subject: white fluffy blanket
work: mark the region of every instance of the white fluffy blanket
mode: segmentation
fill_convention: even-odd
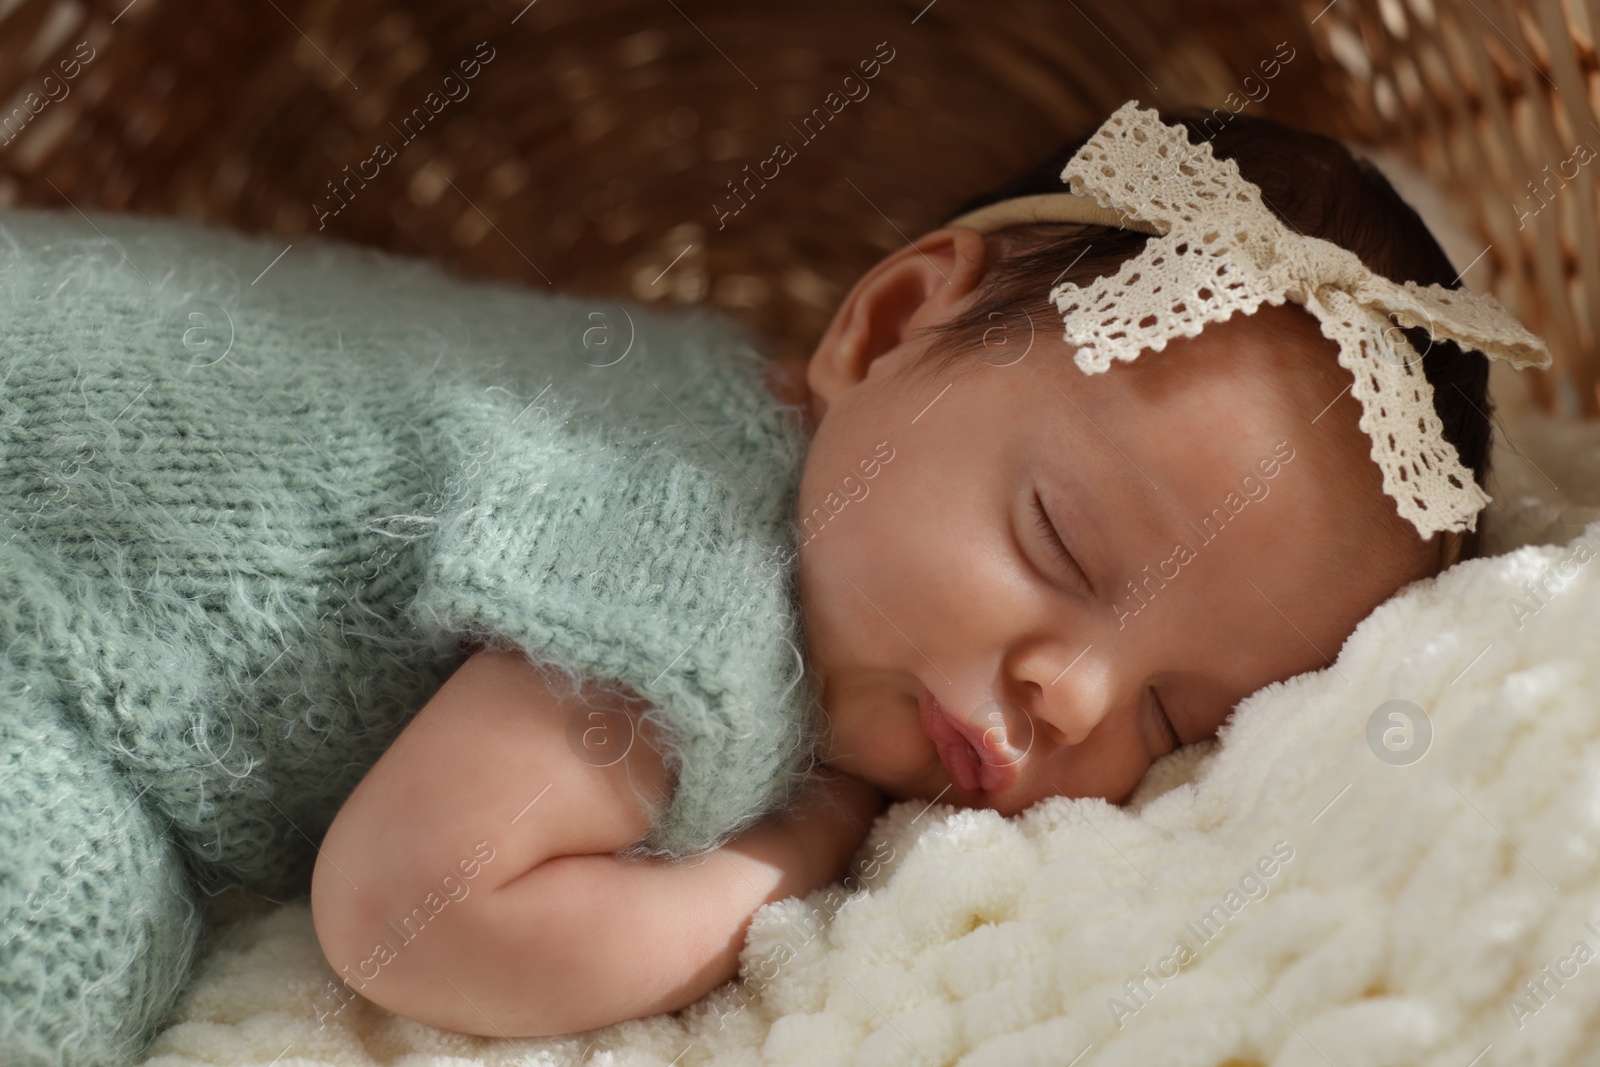
[[[1129,806],[1053,798],[1008,821],[992,813],[902,803],[879,819],[847,884],[762,908],[750,929],[739,978],[685,1011],[555,1040],[485,1039],[433,1030],[354,1000],[343,1007],[315,941],[308,905],[239,906],[204,959],[177,1019],[150,1049],[146,1065],[601,1064],[835,1064],[981,1067],[1239,1064],[1474,1067],[1595,1063],[1600,1035],[1600,565],[1600,429],[1531,413],[1517,381],[1497,370],[1495,388],[1513,447],[1501,435],[1488,526],[1495,556],[1467,562],[1399,593],[1360,624],[1331,668],[1268,687],[1240,704],[1216,742],[1183,750],[1157,765]]]

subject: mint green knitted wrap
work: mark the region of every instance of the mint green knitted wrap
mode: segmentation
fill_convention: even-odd
[[[281,898],[305,893],[319,838],[366,770],[463,660],[468,640],[520,650],[569,679],[620,682],[651,700],[678,786],[651,833],[629,852],[680,858],[721,843],[791,800],[809,765],[819,716],[795,606],[793,511],[807,439],[762,381],[765,362],[736,323],[706,312],[657,313],[630,302],[604,320],[586,315],[596,302],[451,277],[424,263],[336,243],[253,239],[165,220],[0,210],[0,1041],[16,1063],[118,1064],[136,1056],[176,1003],[202,930],[196,894],[235,884]]]

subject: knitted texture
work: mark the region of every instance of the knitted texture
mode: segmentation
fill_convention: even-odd
[[[0,832],[0,905],[14,933],[0,949],[0,1026],[54,1049],[25,1062],[71,1062],[61,1024],[80,1015],[114,1048],[136,1047],[180,989],[196,932],[186,915],[194,891],[235,884],[276,897],[305,893],[319,838],[359,779],[464,658],[467,640],[521,650],[559,676],[625,686],[650,700],[677,788],[637,853],[681,857],[718,844],[789,801],[806,773],[818,715],[796,614],[792,515],[807,439],[763,381],[764,362],[737,324],[699,310],[672,316],[613,304],[606,323],[625,356],[598,358],[579,341],[595,302],[455,279],[424,263],[324,241],[283,245],[171,221],[47,211],[0,211],[0,761],[7,779]],[[94,861],[66,862],[67,839],[95,842]],[[33,909],[49,871],[49,910]]]
[[[1063,282],[1050,292],[1066,323],[1064,339],[1078,348],[1074,360],[1085,373],[1103,372],[1113,359],[1130,361],[1146,350],[1160,352],[1171,338],[1197,336],[1205,324],[1292,300],[1317,317],[1324,335],[1340,343],[1339,363],[1353,374],[1352,393],[1364,409],[1359,426],[1372,440],[1371,457],[1382,471],[1384,490],[1424,538],[1435,531],[1474,529],[1478,510],[1490,502],[1445,438],[1419,357],[1393,326],[1425,328],[1434,340],[1449,341],[1519,367],[1550,364],[1549,351],[1490,295],[1392,281],[1372,273],[1355,254],[1337,244],[1293,232],[1263,204],[1260,189],[1243,178],[1236,161],[1215,159],[1210,143],[1190,145],[1184,126],[1163,124],[1158,113],[1130,101],[1118,108],[1071,159],[1060,175],[1074,193],[1134,220],[1152,223],[1161,232],[1112,276],[1083,287]]]
[[[76,717],[63,685],[72,656],[66,597],[40,579],[48,569],[14,543],[0,546],[0,906],[0,1062],[9,1067],[40,1065],[79,1067],[131,1063],[173,1006],[199,945],[202,917],[179,850],[140,802],[140,785],[116,770],[111,754],[98,750]]]

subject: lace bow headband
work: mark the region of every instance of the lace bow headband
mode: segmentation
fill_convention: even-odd
[[[1340,345],[1339,363],[1353,374],[1352,392],[1363,408],[1359,426],[1373,441],[1371,456],[1383,473],[1383,488],[1421,535],[1475,529],[1477,513],[1490,501],[1445,438],[1418,355],[1395,327],[1423,327],[1431,336],[1518,366],[1548,366],[1552,358],[1543,344],[1490,295],[1391,281],[1369,271],[1355,254],[1331,242],[1295,233],[1264,205],[1259,188],[1243,178],[1235,161],[1215,159],[1210,144],[1191,145],[1184,126],[1163,124],[1156,110],[1142,110],[1131,99],[1114,112],[1071,159],[1060,175],[1072,191],[1022,197],[983,207],[947,223],[983,231],[1032,222],[1082,222],[1142,231],[1157,236],[1114,274],[1085,287],[1062,282],[1049,293],[1064,317],[1066,341],[1076,346],[1075,362],[1086,375],[1105,371],[1113,359],[1131,361],[1146,349],[1160,352],[1171,338],[1197,336],[1205,324],[1290,299],[1317,317],[1323,334]]]

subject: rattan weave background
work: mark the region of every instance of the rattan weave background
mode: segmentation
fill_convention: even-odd
[[[1475,272],[1557,350],[1558,374],[1542,383],[1543,399],[1595,413],[1600,277],[1594,167],[1575,160],[1600,145],[1594,0],[1225,0],[875,0],[788,0],[758,5],[722,0],[433,0],[244,0],[226,4],[148,0],[0,0],[0,202],[186,216],[295,243],[313,232],[440,260],[464,274],[646,301],[711,302],[751,322],[780,354],[807,355],[850,282],[885,253],[942,221],[962,198],[1008,178],[1131,96],[1160,107],[1196,104],[1250,112],[1381,145],[1415,161],[1469,204],[1486,249]],[[793,158],[766,163],[785,141]]]

